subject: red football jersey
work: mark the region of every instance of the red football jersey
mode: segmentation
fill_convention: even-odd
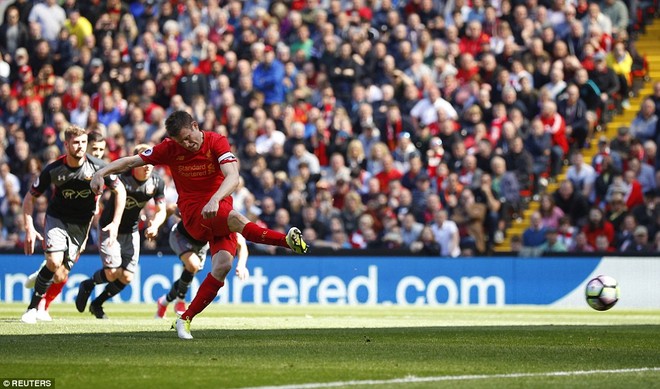
[[[220,168],[221,164],[236,162],[236,158],[231,151],[229,143],[225,136],[211,132],[204,132],[204,139],[201,149],[194,153],[187,150],[168,138],[159,144],[141,153],[140,157],[147,163],[154,165],[165,165],[169,167],[179,196],[177,203],[182,215],[191,212],[201,212],[193,208],[203,207],[222,184],[224,177]]]

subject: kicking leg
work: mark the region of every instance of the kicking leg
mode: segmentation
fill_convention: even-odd
[[[261,227],[254,223],[249,221],[245,216],[234,210],[228,214],[227,223],[231,232],[240,232],[247,240],[258,243],[288,248],[299,254],[306,254],[310,248],[303,239],[301,231],[296,227],[291,228],[286,235],[280,232]]]

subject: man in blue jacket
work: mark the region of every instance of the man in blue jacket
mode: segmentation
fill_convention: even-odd
[[[284,87],[282,83],[285,75],[284,66],[280,61],[275,58],[275,54],[272,46],[266,46],[264,58],[264,62],[257,66],[253,73],[253,80],[254,88],[264,94],[265,104],[270,105],[283,103],[285,96]]]

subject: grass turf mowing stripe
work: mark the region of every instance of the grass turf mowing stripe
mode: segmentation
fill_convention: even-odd
[[[300,384],[276,386],[265,386],[246,388],[243,389],[312,389],[351,386],[400,384],[423,383],[447,381],[457,381],[517,378],[552,377],[577,376],[603,374],[627,374],[632,373],[655,372],[660,371],[660,367],[647,367],[645,368],[613,369],[605,370],[560,371],[539,373],[519,373],[484,375],[471,375],[449,376],[425,377],[418,377],[412,376],[403,378],[384,380],[363,380]]]

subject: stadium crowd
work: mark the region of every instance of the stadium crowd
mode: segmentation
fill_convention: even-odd
[[[1,248],[22,245],[21,200],[43,166],[60,156],[63,130],[72,122],[106,138],[108,161],[129,154],[137,143],[157,143],[165,136],[164,120],[171,111],[187,109],[205,130],[226,134],[240,159],[242,182],[234,197],[235,208],[253,220],[285,233],[291,225],[301,226],[310,246],[337,249],[405,249],[430,255],[477,255],[491,252],[531,195],[540,195],[542,206],[523,235],[511,238],[514,252],[660,251],[660,157],[657,152],[660,82],[630,126],[619,128],[616,139],[599,138],[599,154],[587,165],[580,152],[610,118],[610,112],[628,107],[633,90],[633,75],[641,60],[630,37],[631,7],[621,0],[588,1],[542,0],[353,0],[235,0],[43,1],[14,0],[7,8],[0,31],[0,173]],[[569,163],[567,179],[556,193],[544,193],[542,181],[553,178]],[[165,170],[167,202],[174,204],[177,196]],[[34,211],[43,216],[48,199],[40,196]],[[154,244],[167,247],[166,238]]]

